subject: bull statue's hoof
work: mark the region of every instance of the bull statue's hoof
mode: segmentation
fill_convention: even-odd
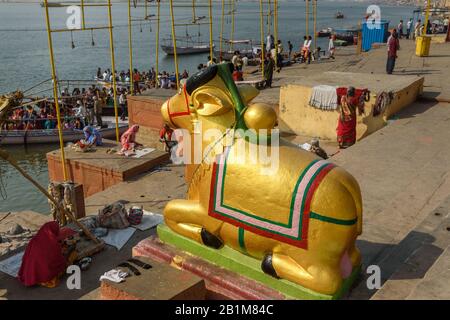
[[[207,246],[215,249],[219,249],[223,247],[223,241],[203,228],[201,231],[201,238],[203,242],[203,244]]]
[[[263,272],[275,278],[279,279],[279,277],[276,272],[273,266],[272,260],[273,256],[272,254],[267,254],[264,258],[261,265],[261,268]]]

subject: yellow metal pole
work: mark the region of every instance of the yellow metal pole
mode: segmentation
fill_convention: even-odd
[[[314,29],[314,48],[317,49],[317,0],[313,0],[313,15],[314,23],[313,27]]]
[[[214,46],[213,41],[213,21],[212,4],[212,0],[209,0],[209,11],[210,21],[209,25],[210,41],[210,62],[212,62],[214,53],[213,50]]]
[[[272,33],[271,32],[271,27],[272,13],[272,9],[271,0],[268,0],[268,9],[267,20],[268,30],[268,34]]]
[[[233,40],[234,42],[235,25],[235,0],[231,0],[232,2],[231,10],[232,18],[232,28],[230,40],[231,40],[231,51],[235,50],[234,49],[234,45]]]
[[[85,19],[84,4],[84,0],[81,0],[81,4],[82,18],[82,28],[84,31],[85,27]]]
[[[305,13],[306,17],[305,18],[305,28],[306,36],[309,36],[309,0],[305,0],[305,6],[306,4]]]
[[[177,48],[176,39],[175,24],[173,8],[173,0],[170,0],[170,6],[171,22],[172,36],[174,51],[174,59],[175,69],[176,75],[177,89],[179,89],[179,76],[178,67]]]
[[[194,23],[196,22],[196,18],[195,5],[195,0],[192,0],[192,18],[193,16],[192,21]]]
[[[426,14],[425,18],[424,31],[425,35],[424,33],[425,36],[427,33],[429,21],[430,10],[431,4],[431,0],[427,0]]]
[[[129,42],[129,56],[130,76],[130,90],[132,96],[134,93],[134,88],[133,69],[133,58],[132,39],[132,30],[131,11],[131,0],[128,0],[128,30],[129,36],[128,34]]]
[[[265,77],[264,64],[265,57],[264,52],[264,19],[263,14],[264,16],[263,9],[263,0],[260,0],[260,20],[261,46],[261,59],[262,75],[263,79]]]
[[[147,0],[144,0],[145,4],[145,19],[147,19],[148,15],[148,4]]]
[[[155,69],[156,75],[156,79],[155,79],[157,86],[159,83],[158,84],[159,66],[159,47],[160,29],[160,0],[157,0],[157,26],[156,45],[156,71]]]
[[[48,6],[48,0],[44,0],[46,17],[46,22],[48,38],[48,43],[50,59],[51,68],[53,84],[53,93],[55,105],[57,116],[57,122],[59,138],[61,154],[61,158],[62,166],[64,181],[68,181],[68,177],[67,172],[64,146],[63,136],[61,122],[61,117],[59,104],[58,97],[58,90],[57,85],[58,85],[55,65],[53,47],[50,22]]]
[[[275,59],[275,63],[278,69],[278,52],[279,54],[278,37],[278,1],[276,0],[274,0],[274,30],[275,46],[276,50],[274,51],[276,52]]]
[[[225,6],[225,0],[222,0],[222,6],[221,23],[220,37],[219,52],[220,52],[219,61],[222,62],[223,41],[224,28],[224,24]]]
[[[118,117],[117,92],[116,75],[115,58],[114,47],[113,30],[111,0],[108,0],[108,11],[109,27],[110,49],[112,74],[113,82],[112,84],[113,86],[114,112],[115,113],[116,135],[116,141],[119,142],[120,138],[119,126]]]

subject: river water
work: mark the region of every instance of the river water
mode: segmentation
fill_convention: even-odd
[[[18,89],[23,90],[49,78],[50,72],[44,11],[38,4],[16,4],[0,3],[0,94]],[[91,80],[98,67],[110,69],[109,37],[106,29],[93,32],[73,32],[73,39],[76,48],[72,49],[70,33],[53,33],[54,49],[59,79]],[[6,199],[0,196],[0,212],[8,211],[31,210],[43,213],[48,213],[48,205],[46,199],[3,161],[0,160],[0,183],[6,187]],[[367,4],[347,1],[320,1],[318,8],[318,30],[326,27],[345,28],[357,25],[359,20],[365,15]],[[285,45],[289,39],[297,49],[305,33],[305,17],[304,0],[279,1],[279,37]],[[149,22],[134,22],[133,31],[133,65],[140,70],[152,68],[155,64],[156,21]],[[48,174],[45,153],[58,147],[55,145],[15,147],[6,148],[19,162],[23,168],[45,186],[48,182]],[[129,69],[127,14],[128,9],[126,3],[114,3],[113,8],[114,39],[117,71]],[[237,6],[235,39],[250,39],[255,43],[259,43],[259,1],[240,2]],[[413,8],[382,5],[381,10],[382,19],[390,20],[392,25],[396,25],[400,19],[406,20],[412,17]],[[99,7],[87,7],[86,12],[86,26],[91,27],[107,26],[107,9]],[[201,55],[180,57],[180,70],[186,69],[192,73],[198,64],[207,62],[207,54]],[[206,42],[209,36],[208,25],[197,27],[177,27],[177,36],[191,35],[196,37],[200,32],[200,37]],[[52,28],[64,29],[67,18],[66,8],[50,8]],[[161,38],[170,38],[170,15],[166,4],[161,5]],[[187,23],[193,14],[190,7],[175,7],[175,18],[181,23]],[[221,9],[220,2],[214,1],[214,38],[218,39]],[[160,70],[174,71],[173,60],[160,51]],[[226,17],[224,38],[229,38],[231,27],[231,17]],[[133,18],[143,18],[144,8],[132,8]],[[197,16],[208,16],[208,10],[205,6],[197,8]],[[343,12],[347,18],[339,21],[333,17],[337,11]],[[327,48],[327,39],[319,39],[318,45]],[[154,9],[150,9],[149,14],[155,14]],[[312,19],[309,27],[312,34]],[[95,46],[91,44],[93,37]],[[41,93],[48,95],[50,91]]]

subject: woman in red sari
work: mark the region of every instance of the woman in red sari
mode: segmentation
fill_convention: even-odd
[[[76,256],[76,251],[66,250],[65,246],[61,243],[66,237],[75,234],[71,229],[60,229],[57,222],[52,221],[43,225],[38,232],[29,243],[25,251],[22,261],[21,267],[18,274],[18,279],[26,286],[40,285],[51,288],[57,286],[60,277],[65,271],[67,266],[73,263]]]
[[[136,147],[141,146],[141,144],[137,143],[136,140],[136,136],[139,130],[139,126],[138,125],[134,125],[126,131],[121,137],[121,144],[122,148],[119,154],[123,154],[127,155],[135,153],[134,152]]]
[[[340,113],[338,122],[337,133],[337,138],[339,145],[340,149],[345,149],[355,144],[356,140],[356,130],[357,118],[356,111],[358,104],[359,100],[355,94],[355,88],[349,87],[346,95],[342,96],[341,101]]]

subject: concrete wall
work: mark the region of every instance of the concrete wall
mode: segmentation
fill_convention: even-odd
[[[286,85],[281,88],[280,93],[279,124],[280,130],[284,132],[330,140],[336,140],[336,130],[339,113],[338,111],[326,111],[309,106],[309,101],[312,90],[312,86],[300,85]],[[372,92],[370,101],[365,103],[365,115],[358,116],[357,131],[357,139],[359,140],[384,127],[387,123],[387,119],[416,100],[419,94],[422,93],[423,83],[423,78],[417,78],[416,81],[411,82],[402,89],[395,91],[395,99],[385,111],[384,116],[372,117],[373,109],[376,99],[376,95]]]

